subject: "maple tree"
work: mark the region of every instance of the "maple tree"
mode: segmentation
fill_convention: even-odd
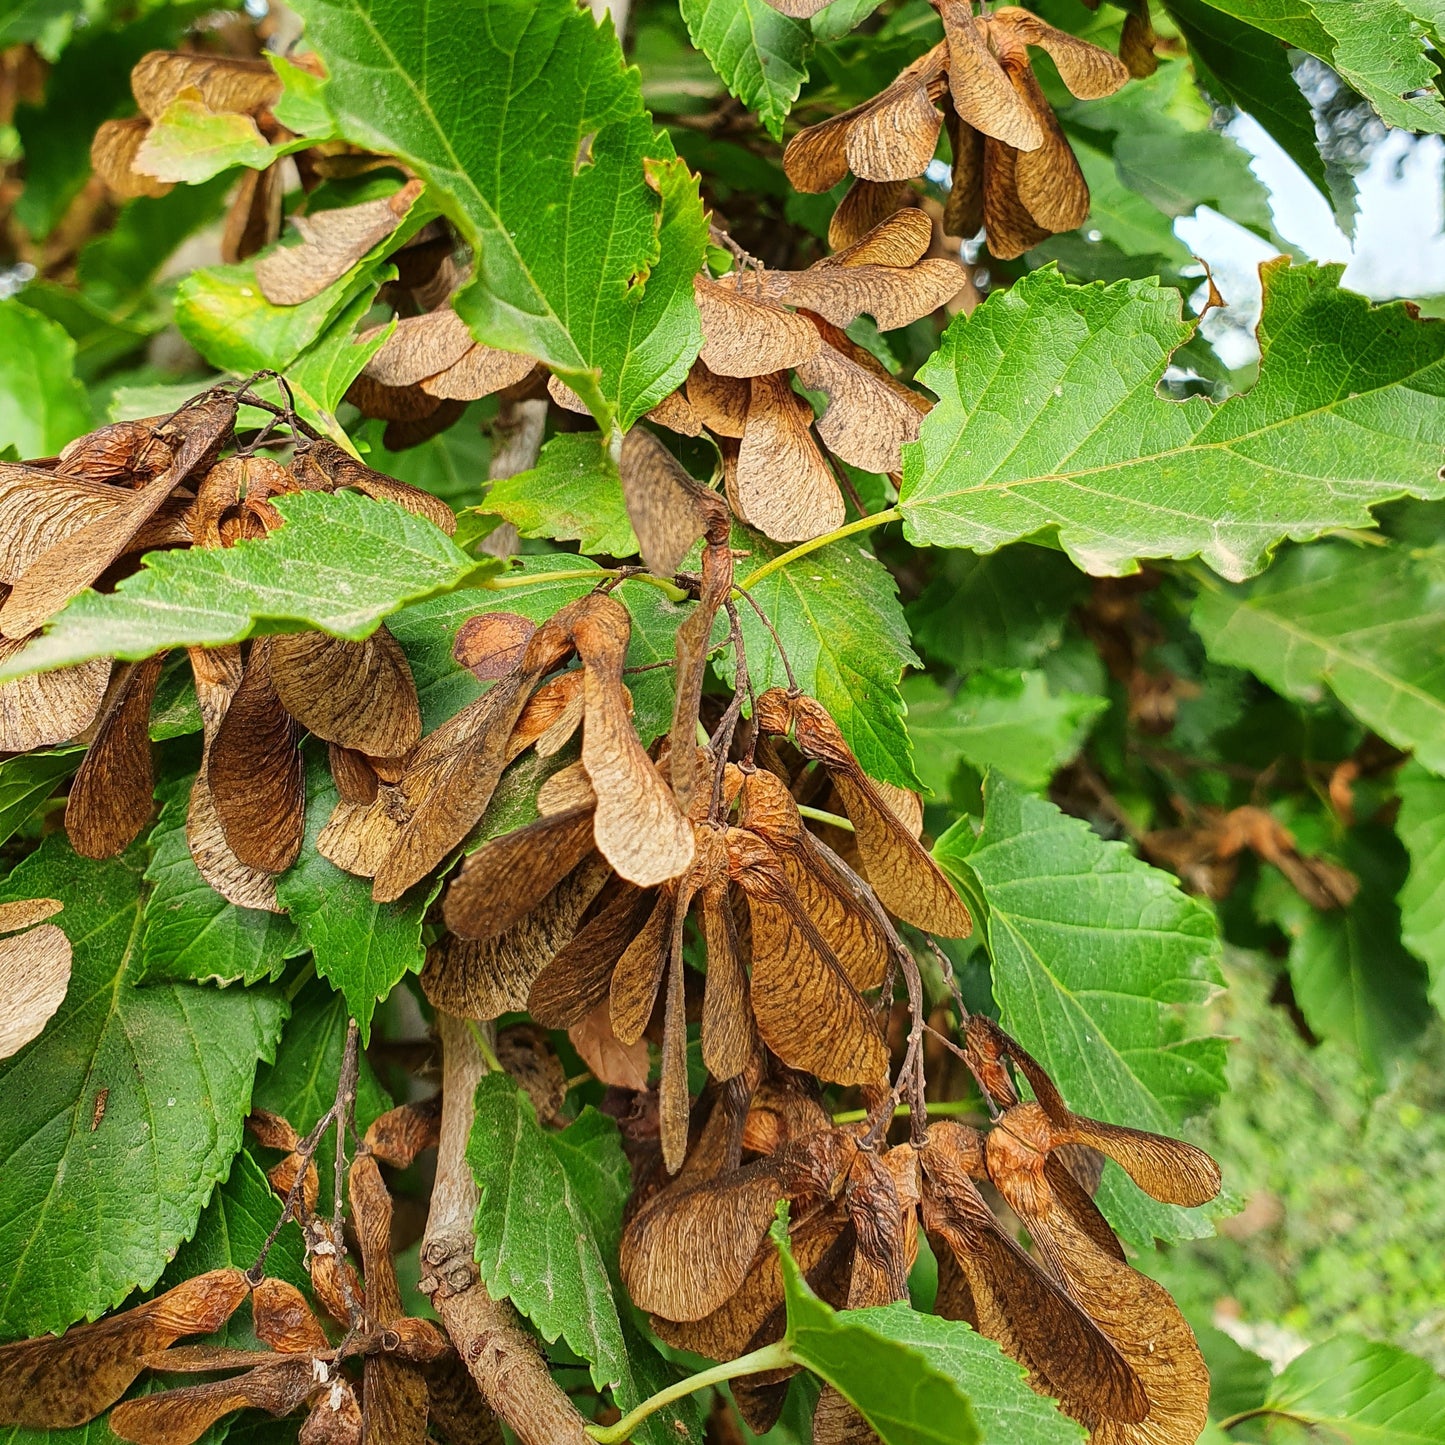
[[[1228,1134],[1209,1125],[1230,1084],[1218,1003],[1242,955],[1262,961],[1285,1026],[1380,1094],[1438,1037],[1445,1000],[1445,548],[1445,331],[1410,303],[1370,304],[1329,268],[1280,257],[1262,266],[1257,366],[1231,371],[1208,340],[1219,296],[1172,226],[1204,203],[1276,241],[1266,198],[1220,115],[1251,115],[1345,217],[1354,191],[1306,78],[1327,67],[1357,118],[1445,135],[1440,8],[1406,0],[1033,0],[611,0],[292,0],[291,7],[35,0],[0,20],[0,439],[0,1445],[497,1442],[1142,1445],[1304,1437],[1445,1442],[1445,1379],[1394,1339],[1323,1333],[1277,1371],[1167,1281],[1239,1206]]]

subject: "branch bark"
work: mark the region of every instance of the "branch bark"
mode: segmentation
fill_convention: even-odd
[[[436,1176],[421,1257],[421,1290],[429,1294],[459,1355],[489,1405],[525,1445],[594,1445],[581,1416],[552,1378],[546,1362],[509,1301],[491,1299],[478,1276],[472,1220],[480,1197],[465,1156],[473,1121],[475,1089],[486,1067],[468,1023],[438,1010],[437,1017],[443,1052],[443,1106]]]

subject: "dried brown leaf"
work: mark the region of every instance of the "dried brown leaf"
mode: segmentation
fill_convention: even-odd
[[[141,1305],[90,1324],[74,1326],[59,1338],[48,1336],[0,1346],[0,1422],[40,1430],[69,1428],[85,1424],[120,1397],[144,1367],[146,1359],[184,1335],[212,1333],[226,1321],[250,1292],[242,1270],[224,1269],[201,1274]]]
[[[681,875],[694,859],[693,834],[672,793],[645,752],[631,726],[621,678],[632,624],[625,608],[609,596],[594,594],[586,598],[571,631],[584,669],[585,715],[582,759],[597,798],[594,832],[597,848],[622,878],[643,887]]]
[[[64,823],[73,850],[82,856],[99,859],[119,854],[136,838],[153,813],[154,772],[149,733],[150,711],[165,661],[163,653],[142,662],[125,665],[110,691],[97,731],[70,789]]]
[[[414,682],[405,654],[383,624],[369,637],[357,643],[315,632],[282,634],[269,639],[269,667],[279,701],[299,724],[322,739],[376,757],[395,757],[409,752],[421,736],[421,715]]]
[[[844,521],[844,502],[836,481],[812,435],[813,413],[809,403],[792,390],[785,372],[752,378],[748,417],[737,465],[737,491],[746,519],[776,541],[804,541],[836,529]]]
[[[759,286],[751,285],[751,273],[739,273],[733,280],[714,281],[703,276],[694,278],[694,294],[699,307],[705,340],[700,359],[715,374],[739,378],[748,378],[788,369],[816,353],[819,338],[805,320],[770,301]]]
[[[274,305],[297,305],[314,298],[343,275],[372,248],[394,231],[422,189],[421,181],[410,180],[390,197],[366,202],[356,206],[326,210],[310,216],[292,218],[302,243],[277,248],[256,262],[256,279],[264,297]]]

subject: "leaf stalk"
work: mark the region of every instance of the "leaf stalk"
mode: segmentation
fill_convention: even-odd
[[[750,590],[767,577],[798,559],[835,542],[902,518],[901,508],[893,507],[858,519],[832,531],[802,543],[766,562],[737,584],[739,590]]]

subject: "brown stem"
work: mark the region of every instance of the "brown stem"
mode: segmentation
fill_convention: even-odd
[[[593,1445],[582,1416],[552,1378],[538,1347],[508,1300],[494,1301],[482,1286],[474,1260],[475,1244],[472,1221],[480,1197],[465,1156],[474,1116],[474,1092],[487,1067],[470,1023],[437,1011],[443,1062],[443,1106],[435,1183],[421,1255],[421,1290],[429,1294],[459,1355],[490,1407],[524,1445]]]

